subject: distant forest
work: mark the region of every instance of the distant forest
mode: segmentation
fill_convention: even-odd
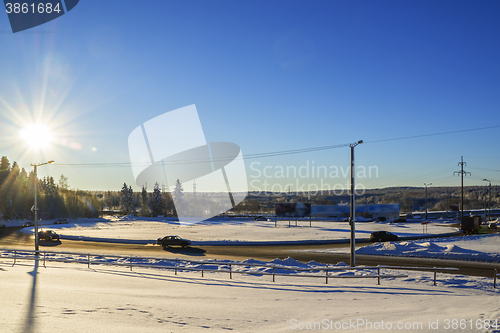
[[[74,216],[83,217],[94,217],[99,216],[102,206],[97,197],[93,192],[73,190],[69,190],[68,179],[62,175],[57,184],[53,177],[37,179],[37,205],[39,209],[39,218],[44,219],[50,219]],[[7,157],[3,156],[0,162],[0,218],[5,220],[20,219],[33,219],[34,192],[35,178],[33,170],[28,173],[15,162],[11,164]]]
[[[309,199],[307,194],[298,196],[293,193],[271,194],[260,194],[250,193],[248,197],[237,207],[233,211],[257,210],[262,213],[270,213],[274,212],[274,202],[310,202],[314,205],[327,205],[346,204],[350,203],[350,194],[346,193],[342,195],[324,195],[319,194],[311,195]],[[390,187],[379,189],[367,189],[364,194],[356,196],[356,204],[380,204],[399,203],[401,212],[425,211],[425,188],[413,187]],[[427,187],[427,206],[429,211],[445,211],[450,210],[450,205],[461,205],[461,187]],[[464,186],[464,209],[483,209],[488,207],[489,193],[489,186]],[[491,186],[491,208],[500,208],[500,186]]]
[[[43,219],[94,217],[100,216],[105,212],[116,212],[145,216],[176,216],[173,196],[168,192],[160,191],[157,185],[151,193],[143,189],[139,192],[133,192],[130,186],[124,184],[120,191],[87,191],[70,189],[68,179],[62,174],[57,182],[51,177],[37,178],[37,190],[39,217]],[[35,178],[32,170],[29,173],[15,162],[11,164],[7,157],[3,156],[0,162],[0,219],[8,220],[17,219],[33,220],[34,190]],[[296,195],[292,193],[249,193],[245,200],[230,211],[237,214],[273,214],[275,202],[310,202],[314,205],[326,205],[347,204],[351,201],[348,193],[339,196],[322,194],[308,195]],[[373,204],[400,203],[400,212],[425,211],[425,189],[414,187],[392,187],[379,189],[367,189],[363,195],[357,195],[356,204]],[[427,204],[430,211],[447,211],[453,205],[461,205],[461,187],[427,187]],[[483,209],[488,207],[489,194],[487,186],[466,186],[464,190],[464,209]],[[491,208],[500,208],[500,186],[491,186]]]

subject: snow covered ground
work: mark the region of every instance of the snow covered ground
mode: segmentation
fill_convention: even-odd
[[[481,260],[500,262],[500,233],[485,235],[473,235],[462,237],[453,237],[442,239],[411,241],[374,244],[357,249],[357,253],[362,254],[392,255],[403,256],[434,257],[450,259]]]
[[[310,223],[308,219],[297,221],[297,227],[294,220],[290,222],[286,220],[279,221],[276,228],[274,221],[256,221],[251,218],[227,218],[211,219],[202,223],[185,226],[180,226],[176,220],[168,218],[146,218],[127,216],[106,220],[87,220],[83,219],[75,221],[70,220],[68,224],[49,225],[48,228],[53,229],[64,239],[95,240],[143,244],[155,243],[157,238],[167,235],[177,235],[191,240],[194,245],[241,244],[253,244],[275,242],[318,242],[336,240],[348,240],[350,236],[350,227],[348,222],[338,222],[314,220]],[[456,228],[441,226],[442,221],[429,224],[424,234],[424,229],[420,223],[357,222],[356,227],[357,239],[367,239],[372,231],[384,230],[392,232],[401,237],[417,237],[423,235],[449,234],[457,231]],[[24,228],[25,232],[33,232],[33,228]]]
[[[1,296],[0,327],[2,332],[200,332],[206,331],[267,332],[328,331],[469,332],[500,332],[500,288],[493,289],[493,279],[438,273],[437,286],[433,286],[433,272],[383,270],[382,274],[406,274],[406,278],[384,278],[378,286],[376,278],[353,279],[352,276],[372,276],[375,271],[332,271],[329,283],[325,285],[324,271],[317,273],[323,277],[276,276],[276,282],[272,282],[271,265],[290,268],[325,268],[324,264],[314,262],[300,263],[290,258],[265,262],[249,259],[232,268],[258,275],[236,274],[230,280],[226,265],[215,266],[211,260],[203,260],[204,266],[218,271],[212,272],[181,271],[176,276],[170,268],[174,264],[168,259],[144,259],[142,263],[157,265],[163,269],[120,266],[74,263],[47,262],[46,267],[28,260],[15,263],[0,250],[0,292]],[[84,237],[89,240],[138,241],[149,243],[164,235],[177,234],[195,241],[222,244],[253,242],[347,239],[349,235],[349,223],[312,221],[312,229],[307,221],[292,222],[292,227],[288,228],[288,221],[281,221],[276,229],[273,221],[219,220],[183,227],[168,219],[142,221],[136,218],[127,217],[122,219],[93,221],[78,220],[73,223],[49,226],[65,237]],[[498,260],[500,249],[498,242],[500,234],[372,244],[359,249],[357,253],[376,254],[466,257],[470,259]],[[357,233],[362,239],[375,230],[387,230],[404,237],[422,236],[422,226],[418,223],[357,223]],[[439,226],[443,221],[428,225],[429,235],[452,232],[453,228]],[[127,259],[96,259],[109,264],[127,264]],[[65,259],[77,259],[75,255],[60,254]],[[177,263],[181,267],[198,267],[194,264]],[[275,269],[287,275],[291,270]],[[494,324],[496,319],[497,327],[488,327],[485,323]],[[351,277],[334,280],[333,276]]]
[[[433,273],[407,272],[409,278],[383,279],[379,287],[374,279],[330,279],[328,286],[322,278],[278,276],[275,283],[270,276],[233,275],[231,280],[226,273],[205,273],[203,278],[199,272],[179,272],[177,276],[170,270],[139,268],[130,271],[127,267],[92,265],[90,269],[84,264],[69,264],[50,262],[44,267],[31,261],[26,261],[12,265],[12,259],[0,259],[0,289],[2,297],[0,316],[1,332],[209,332],[281,332],[310,331],[315,327],[317,331],[344,331],[367,332],[380,331],[417,332],[500,332],[500,327],[485,329],[485,322],[500,320],[499,289],[492,289],[492,279],[438,274],[438,286],[433,286]],[[287,259],[264,263],[294,267],[325,267],[313,262],[306,264]],[[352,275],[351,271],[333,274]],[[249,263],[259,263],[253,259]]]
[[[435,258],[469,260],[475,260],[496,262],[500,262],[500,233],[488,234],[426,239],[409,241],[373,243],[356,249],[357,254],[399,256],[414,257]],[[350,249],[346,248],[331,248],[331,249],[297,250],[321,253],[348,253]]]

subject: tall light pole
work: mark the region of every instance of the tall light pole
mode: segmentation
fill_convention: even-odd
[[[38,216],[37,195],[37,167],[40,166],[54,163],[54,161],[52,160],[47,162],[35,164],[30,165],[34,167],[34,193],[35,191],[34,200],[34,217],[35,239],[35,254],[39,256],[39,248],[38,227]]]
[[[349,145],[351,149],[351,195],[350,216],[351,236],[350,245],[351,249],[350,260],[350,266],[355,268],[355,184],[354,155],[354,148],[358,145],[363,143],[363,140],[359,140],[358,142],[350,144]]]
[[[491,181],[487,180],[488,179],[483,179],[483,181],[485,181],[489,182],[489,195],[488,212],[488,221],[490,221],[491,215]]]
[[[431,183],[428,184],[424,183],[425,189],[425,220],[427,220],[427,212],[428,214],[427,205],[427,186],[429,186],[433,184]]]

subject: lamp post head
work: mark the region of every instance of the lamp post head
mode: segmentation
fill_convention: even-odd
[[[51,164],[56,163],[52,160],[50,161],[48,161],[47,164]]]
[[[363,140],[360,140],[357,142],[349,144],[350,147],[353,148],[357,146],[358,145],[363,143]]]

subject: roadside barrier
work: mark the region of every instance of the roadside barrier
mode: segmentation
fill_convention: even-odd
[[[36,260],[43,263],[44,268],[47,262],[55,262],[87,264],[88,268],[92,265],[108,265],[129,267],[131,271],[136,267],[174,270],[175,276],[180,271],[200,271],[203,278],[205,272],[213,272],[228,273],[231,280],[234,274],[263,275],[271,276],[274,283],[277,276],[324,278],[326,285],[332,279],[343,279],[376,278],[379,286],[382,278],[405,278],[409,275],[391,274],[383,274],[382,270],[430,271],[434,273],[434,287],[436,284],[438,271],[443,272],[458,271],[458,268],[422,267],[390,266],[385,265],[356,267],[342,266],[315,268],[308,268],[290,267],[278,265],[268,265],[252,263],[220,261],[200,261],[180,259],[172,259],[153,257],[141,257],[106,255],[84,253],[62,252],[38,251],[39,255],[34,251],[24,250],[0,249],[0,259],[12,259],[15,265],[18,260]],[[371,275],[332,275],[332,272],[341,272],[343,271],[373,271]],[[261,268],[267,271],[254,271],[237,269],[241,266],[253,269]],[[494,281],[494,288],[496,288],[497,271],[495,268]],[[150,261],[157,261],[156,265]]]

